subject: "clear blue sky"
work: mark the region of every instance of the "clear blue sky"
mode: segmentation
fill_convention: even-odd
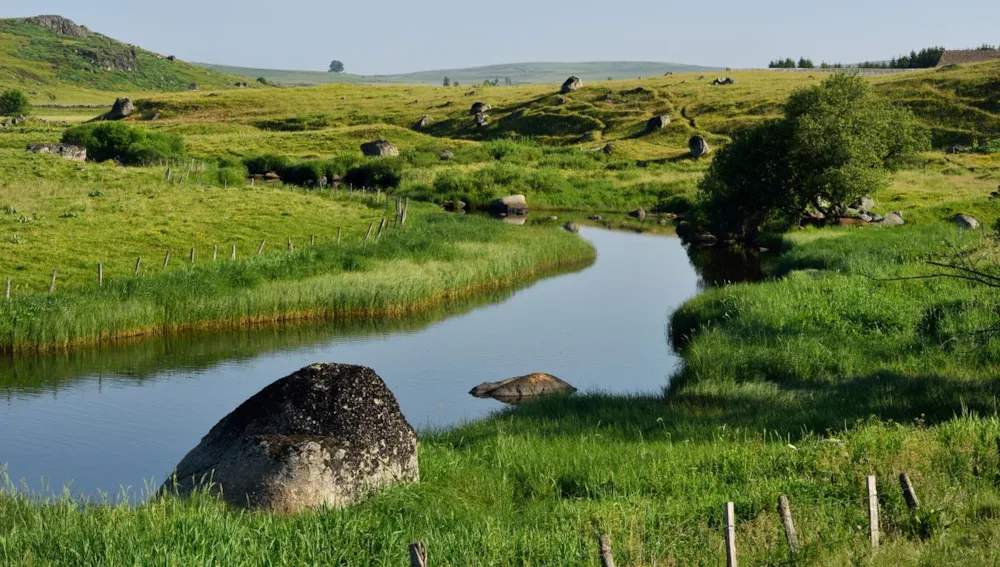
[[[911,49],[940,44],[952,48],[976,47],[984,42],[1000,44],[1000,2],[993,0],[952,0],[948,2],[921,0],[720,0],[713,2],[662,0],[512,0],[471,2],[455,0],[172,0],[164,3],[141,0],[2,0],[0,18],[59,13],[93,30],[163,54],[173,54],[185,60],[270,68],[325,70],[331,59],[343,60],[349,73],[378,74],[532,61],[599,61],[642,60],[739,67],[765,66],[771,58],[804,55],[820,60],[851,62],[884,59]]]

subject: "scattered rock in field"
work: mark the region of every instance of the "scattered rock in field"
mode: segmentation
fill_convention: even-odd
[[[112,108],[104,117],[106,120],[119,120],[129,117],[134,111],[134,106],[132,102],[129,98],[117,98]]]
[[[947,153],[952,154],[968,153],[968,148],[959,144],[955,144],[948,148]]]
[[[547,218],[551,221],[557,221],[559,217],[554,215],[550,216]]]
[[[564,82],[561,88],[561,94],[567,94],[579,90],[584,85],[581,79],[575,76],[571,76]]]
[[[575,221],[571,221],[564,224],[564,229],[573,233],[579,233],[581,229],[581,225]]]
[[[876,213],[867,213],[870,218],[872,223],[878,223],[885,219],[884,218],[884,217]]]
[[[442,108],[446,107],[450,107],[455,105],[455,102],[453,101],[447,101],[441,105]]]
[[[481,102],[476,102],[471,106],[470,110],[470,114],[473,115],[483,114],[493,109],[492,108],[491,105]]]
[[[485,114],[480,113],[475,115],[474,120],[475,126],[479,128],[485,128],[489,123],[489,117]]]
[[[958,228],[963,229],[974,230],[980,227],[979,221],[972,216],[960,213],[955,215],[954,220],[955,223]]]
[[[600,215],[592,215],[588,217],[588,221],[589,220],[597,222],[602,222],[604,218]]]
[[[640,207],[634,211],[633,211],[628,215],[639,220],[640,221],[644,221],[647,215],[645,209],[642,207]]]
[[[335,364],[314,364],[266,387],[216,424],[194,449],[178,463],[174,478],[163,486],[162,490],[187,495],[210,479],[214,489],[231,505],[288,513],[323,507],[339,508],[353,504],[378,489],[400,483],[417,482],[419,478],[416,435],[402,414],[395,398],[379,376],[370,368]]]
[[[429,126],[433,123],[433,119],[430,116],[426,115],[419,119],[414,126],[414,129],[419,130],[423,129]]]
[[[189,83],[187,87],[187,88],[189,91],[193,91],[198,90],[198,85],[195,83]]]
[[[527,110],[523,108],[519,108],[512,112],[509,116],[510,118],[514,119],[518,119],[524,117],[527,111]]]
[[[473,388],[469,393],[473,396],[479,398],[492,398],[507,403],[516,403],[554,394],[571,394],[576,392],[576,388],[554,376],[542,373],[535,373],[529,375],[511,378],[500,382],[487,382]]]
[[[604,146],[602,150],[605,155],[612,155],[615,151],[615,147],[613,144],[609,143]]]
[[[902,212],[897,211],[889,214],[884,217],[878,224],[882,226],[900,226],[906,224],[902,216]]]
[[[735,84],[735,80],[731,77],[727,77],[723,79],[715,79],[712,84],[714,86],[732,85]]]
[[[699,158],[708,154],[711,150],[705,138],[700,135],[695,135],[689,141],[689,149],[692,157]]]
[[[856,199],[851,203],[850,207],[859,211],[863,213],[870,212],[876,205],[875,201],[871,197],[866,195]]]
[[[528,207],[525,195],[512,195],[497,199],[489,203],[488,208],[490,213],[516,216],[525,216],[528,212]]]
[[[18,126],[24,123],[28,120],[26,116],[14,116],[3,119],[0,123],[0,128],[9,128],[13,127]]]
[[[170,55],[169,54],[166,59],[171,62],[176,61],[176,56]]]
[[[370,157],[385,157],[398,156],[399,152],[398,148],[387,141],[383,139],[380,139],[362,144],[360,148],[364,155]]]
[[[451,150],[445,149],[439,153],[440,160],[445,161],[449,161],[454,159],[454,154]]]
[[[561,96],[556,98],[556,105],[564,105],[568,103],[569,101],[570,100],[566,98]]]
[[[593,130],[586,132],[582,137],[583,142],[592,142],[599,141],[602,136],[602,132],[599,130]]]
[[[26,146],[28,151],[37,154],[49,154],[73,161],[85,162],[87,158],[87,148],[68,144],[60,144],[39,143]]]
[[[646,125],[646,132],[651,133],[657,131],[666,127],[670,124],[671,118],[667,115],[662,115],[651,118]]]
[[[467,209],[467,203],[460,201],[455,202],[451,200],[446,200],[443,204],[444,210],[451,212],[459,211],[463,211]]]

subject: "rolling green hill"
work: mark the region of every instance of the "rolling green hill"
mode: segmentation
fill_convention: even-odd
[[[86,89],[98,91],[132,92],[151,91],[182,91],[195,84],[198,88],[216,89],[230,87],[243,78],[206,69],[132,46],[97,33],[59,16],[39,16],[25,19],[0,19],[0,86],[15,86],[29,91],[35,100],[54,100],[65,95],[66,89]]]
[[[260,69],[198,63],[196,64],[216,72],[255,78],[260,77],[279,83],[299,85],[312,85],[334,83],[363,83],[442,84],[444,76],[462,84],[479,85],[486,81],[511,79],[516,84],[562,83],[570,74],[580,77],[585,81],[605,81],[610,77],[614,79],[634,79],[640,77],[660,76],[669,73],[688,73],[714,70],[708,67],[670,63],[646,62],[608,62],[552,63],[537,62],[495,65],[471,68],[435,70],[392,75],[370,75],[340,74],[316,71],[300,71]]]

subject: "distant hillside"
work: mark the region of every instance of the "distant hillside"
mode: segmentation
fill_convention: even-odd
[[[255,78],[262,77],[268,80],[285,84],[306,85],[337,83],[395,83],[440,85],[445,77],[466,85],[479,85],[486,81],[500,80],[502,85],[508,77],[515,84],[562,83],[570,74],[580,77],[585,81],[606,81],[610,77],[614,79],[634,79],[640,77],[662,76],[667,73],[685,73],[710,71],[715,68],[671,63],[640,62],[586,62],[582,63],[519,63],[487,66],[471,68],[435,70],[393,75],[373,75],[369,76],[312,71],[294,71],[250,68],[198,63],[196,64],[218,72]]]
[[[201,88],[215,89],[230,86],[243,78],[223,74],[141,49],[91,31],[59,16],[40,16],[23,19],[0,19],[0,85],[21,87],[34,92],[36,97],[45,91],[69,87],[118,92],[153,91],[181,91],[193,84]]]

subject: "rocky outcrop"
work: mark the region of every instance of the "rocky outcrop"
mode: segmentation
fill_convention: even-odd
[[[670,124],[671,118],[667,115],[662,115],[651,118],[647,123],[645,129],[647,133],[651,133],[662,129],[666,127]]]
[[[433,123],[433,119],[430,116],[426,115],[419,120],[415,123],[414,128],[416,130],[421,130],[429,126]]]
[[[689,149],[692,157],[699,158],[708,154],[711,150],[705,138],[699,134],[689,139]]]
[[[59,144],[40,143],[27,145],[27,151],[37,154],[47,154],[57,156],[72,161],[85,162],[87,158],[87,150],[85,147],[67,144]]]
[[[473,115],[483,114],[493,109],[492,108],[491,105],[481,102],[476,102],[471,106],[470,110],[470,114]]]
[[[286,513],[323,507],[342,507],[353,504],[374,491],[393,484],[419,481],[416,434],[403,416],[392,393],[374,371],[365,367],[334,364],[315,364],[277,381],[249,399],[215,425],[199,444],[181,460],[171,481],[165,484],[162,490],[187,495],[211,481],[210,489],[234,506],[264,509]]]
[[[129,98],[118,98],[113,105],[111,110],[103,116],[105,120],[121,120],[133,114],[134,110],[134,106],[132,102]]]
[[[488,207],[488,211],[494,214],[499,214],[511,216],[523,216],[528,214],[528,207],[525,195],[512,195],[497,199],[489,203]]]
[[[571,76],[563,83],[560,92],[563,94],[568,94],[575,91],[579,90],[584,85],[581,79],[575,76]]]
[[[480,113],[474,116],[474,123],[477,128],[485,128],[489,123],[489,118],[486,114]]]
[[[73,21],[57,15],[40,15],[42,16],[31,17],[23,19],[24,22],[41,27],[60,35],[68,36],[78,38],[88,38],[89,32],[85,27],[77,25]]]
[[[960,213],[955,215],[954,220],[957,227],[961,229],[972,230],[978,229],[980,225],[979,221],[972,216]]]
[[[487,382],[473,388],[469,393],[473,396],[479,398],[491,398],[508,403],[514,403],[532,400],[544,396],[559,394],[571,394],[577,391],[573,386],[554,376],[542,373],[535,373],[529,375],[511,378],[498,382]]]
[[[381,139],[361,144],[360,149],[364,155],[370,157],[387,157],[398,156],[399,152],[398,148],[387,141],[382,139]]]

